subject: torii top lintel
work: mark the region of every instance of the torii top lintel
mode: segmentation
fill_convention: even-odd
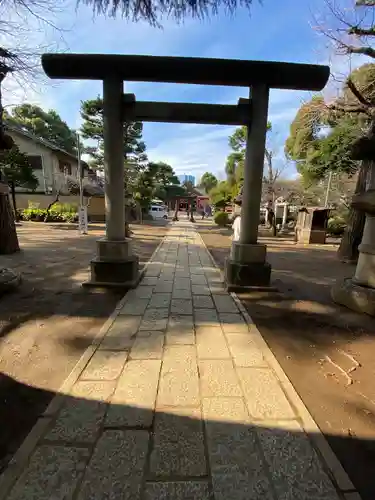
[[[45,72],[50,78],[61,79],[80,79],[101,80],[114,77],[127,81],[161,82],[212,85],[235,86],[247,87],[257,84],[263,84],[271,88],[318,91],[322,89],[327,82],[330,71],[328,66],[293,63],[207,58],[173,57],[138,55],[73,54],[43,54],[42,59],[42,65]]]

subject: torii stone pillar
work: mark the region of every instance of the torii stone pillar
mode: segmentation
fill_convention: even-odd
[[[259,220],[261,190],[269,89],[321,90],[328,80],[329,68],[324,66],[275,62],[220,59],[98,54],[43,54],[42,64],[46,74],[52,78],[104,80],[104,92],[106,195],[106,216],[107,220],[106,237],[98,243],[98,255],[91,265],[93,284],[133,286],[138,282],[138,259],[131,254],[130,241],[125,238],[122,152],[121,147],[121,110],[126,114],[126,118],[133,121],[143,121],[237,125],[245,125],[249,127],[246,157],[244,197],[242,220],[241,241],[233,246],[233,258],[227,264],[227,286],[242,287],[268,285],[270,277],[270,267],[266,260],[266,246],[257,244],[257,231]],[[240,100],[237,106],[208,104],[137,102],[135,98],[121,98],[122,88],[120,81],[161,82],[207,85],[219,85],[252,88],[251,102]]]
[[[124,185],[123,123],[124,119],[123,112],[123,80],[115,77],[109,77],[103,81],[103,109],[104,143],[105,196],[106,224],[106,237],[97,241],[97,257],[91,261],[91,280],[84,284],[94,286],[118,286],[129,288],[135,287],[140,279],[138,257],[132,254],[131,239],[125,237],[125,208]]]
[[[233,241],[230,258],[226,261],[226,284],[229,290],[235,290],[239,288],[258,286],[268,286],[270,282],[271,266],[266,260],[266,245],[257,243],[261,198],[267,125],[269,90],[267,85],[258,84],[251,87],[250,95],[252,104],[251,113],[251,123],[248,127],[245,158],[242,198],[241,221],[240,241]]]

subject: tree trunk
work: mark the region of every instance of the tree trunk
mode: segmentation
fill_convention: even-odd
[[[195,221],[193,213],[193,200],[191,200],[190,203],[190,216],[189,218],[190,222],[196,223],[195,222]]]
[[[17,208],[16,200],[15,185],[13,181],[11,181],[10,184],[11,190],[12,202],[14,214],[14,218],[17,223],[19,220],[19,218]]]
[[[60,194],[59,190],[56,194],[55,198],[48,206],[46,210],[46,213],[44,218],[44,222],[48,222],[49,217],[51,208],[55,204],[59,201]]]
[[[178,221],[178,214],[179,204],[179,200],[180,199],[176,198],[175,205],[175,211],[174,216],[172,220],[174,221]]]
[[[16,252],[20,250],[14,221],[13,212],[10,203],[8,195],[0,194],[0,254],[11,254]]]
[[[341,241],[337,254],[339,260],[348,263],[355,263],[358,259],[359,254],[358,247],[361,243],[365,220],[365,213],[350,208],[348,217],[347,226],[343,235]],[[362,161],[359,171],[354,194],[362,193],[366,191],[366,183],[370,165],[370,161]]]

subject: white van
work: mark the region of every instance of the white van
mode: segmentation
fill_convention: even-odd
[[[168,213],[165,206],[159,205],[151,205],[149,210],[149,214],[156,220],[159,219],[168,219]]]

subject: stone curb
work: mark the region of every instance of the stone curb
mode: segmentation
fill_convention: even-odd
[[[116,305],[114,310],[95,336],[91,344],[82,355],[49,404],[44,412],[35,424],[25,439],[12,458],[4,471],[0,476],[0,500],[5,500],[12,487],[22,473],[32,453],[40,440],[46,432],[52,420],[52,417],[59,411],[65,400],[66,395],[77,381],[82,372],[97,349],[100,343],[119,314],[127,299],[126,294]],[[164,236],[144,267],[142,277],[145,273],[149,265],[165,240]]]
[[[236,303],[245,320],[251,327],[251,332],[256,338],[256,342],[261,349],[267,362],[276,375],[287,397],[297,411],[302,422],[302,426],[311,441],[326,465],[331,476],[341,492],[354,496],[352,497],[348,496],[347,499],[362,500],[338,459],[332,450],[326,439],[292,384],[248,313],[244,306],[235,292],[231,292],[230,294]],[[224,274],[215,261],[213,257],[207,248],[202,237],[197,231],[203,244],[209,255],[213,264],[220,272],[221,277],[224,283]]]

